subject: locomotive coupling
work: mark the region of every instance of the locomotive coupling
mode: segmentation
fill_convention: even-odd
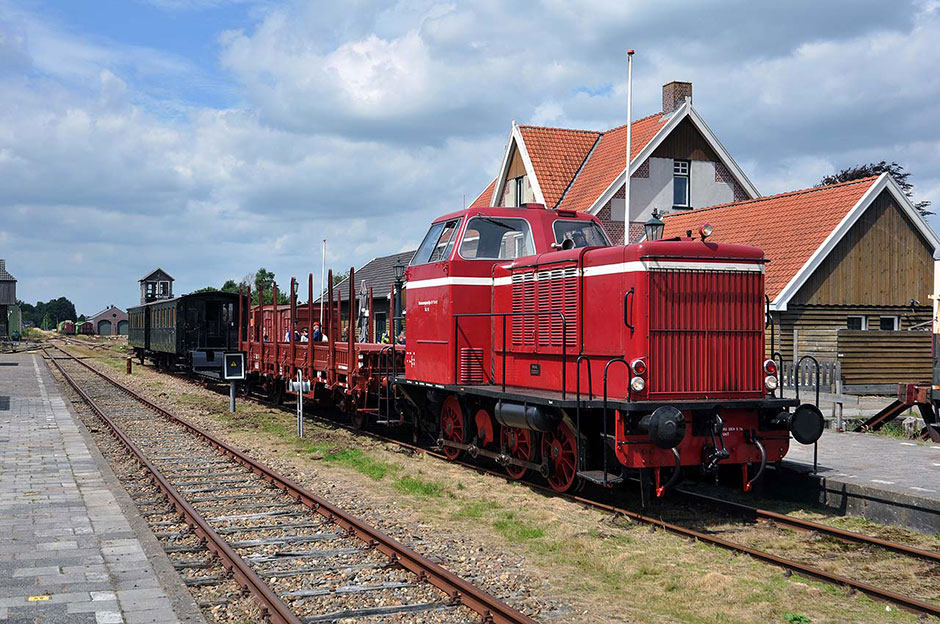
[[[773,424],[779,427],[788,429],[796,440],[802,444],[813,444],[821,437],[825,423],[824,417],[818,408],[814,404],[804,403],[795,409],[793,413],[781,412],[774,417]]]
[[[642,417],[638,425],[640,430],[648,434],[652,442],[657,446],[664,449],[672,449],[679,445],[685,436],[686,428],[686,420],[681,411],[674,407],[666,405],[658,408],[651,413]]]

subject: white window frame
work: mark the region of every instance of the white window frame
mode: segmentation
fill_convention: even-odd
[[[846,329],[848,329],[848,323],[849,319],[857,318],[861,319],[861,331],[867,330],[867,317],[864,315],[847,315],[846,320]]]
[[[899,321],[899,316],[895,315],[885,315],[879,317],[879,330],[886,331],[898,331],[900,326]],[[886,319],[890,319],[893,320],[893,328],[886,330],[881,327],[881,322]]]
[[[678,208],[691,208],[691,161],[675,159],[674,163],[673,173],[674,187],[676,178],[684,178],[686,182],[685,204],[680,204],[675,202],[675,187],[673,191],[673,207]]]

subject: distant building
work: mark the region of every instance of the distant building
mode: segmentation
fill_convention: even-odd
[[[94,332],[99,335],[108,336],[127,335],[128,331],[128,317],[126,312],[111,304],[110,306],[90,317],[88,321],[92,323],[94,327]]]
[[[376,341],[380,340],[381,336],[389,327],[389,320],[393,313],[390,307],[395,275],[395,264],[401,264],[407,267],[416,250],[410,251],[374,258],[355,271],[355,293],[358,300],[361,292],[367,293],[371,287],[373,296],[372,305],[374,320],[373,336]],[[334,297],[338,296],[341,302],[341,314],[344,319],[348,319],[349,313],[348,301],[349,297],[349,285],[348,278],[337,283],[334,287]],[[406,295],[403,295],[402,310]],[[362,308],[362,300],[358,303]]]
[[[0,339],[9,339],[10,333],[10,327],[8,319],[9,315],[9,308],[16,305],[16,284],[17,280],[6,270],[5,263],[5,259],[0,259]]]
[[[139,280],[140,286],[140,304],[142,305],[156,300],[173,298],[172,287],[174,279],[159,267],[153,271]]]

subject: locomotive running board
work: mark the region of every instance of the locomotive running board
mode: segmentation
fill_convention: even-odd
[[[585,480],[595,484],[609,487],[623,482],[624,478],[619,475],[615,475],[608,472],[605,479],[605,472],[602,470],[592,470],[588,471],[578,471],[577,475]]]

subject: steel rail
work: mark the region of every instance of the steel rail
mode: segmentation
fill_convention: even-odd
[[[476,586],[431,561],[404,545],[367,524],[288,478],[281,476],[265,465],[245,455],[228,444],[203,431],[159,406],[81,360],[74,359],[80,364],[155,412],[205,440],[283,491],[302,504],[318,513],[384,554],[390,559],[446,593],[455,604],[461,604],[481,615],[485,622],[495,624],[538,624],[534,620]],[[61,367],[53,360],[61,372]]]
[[[797,518],[736,502],[722,499],[708,495],[677,488],[676,493],[686,497],[730,510],[745,516],[790,527],[802,531],[815,532],[846,541],[876,546],[891,551],[908,556],[922,559],[936,563],[940,563],[940,553],[924,550],[904,544],[858,533],[808,520]]]
[[[659,527],[671,533],[694,539],[730,550],[747,554],[759,560],[834,584],[849,587],[873,597],[896,604],[911,611],[940,617],[940,606],[886,590],[805,564],[677,525],[616,506],[570,494],[559,493],[545,486],[530,482],[524,482],[533,490],[567,499],[587,507],[599,509],[617,515],[622,515],[638,522]],[[898,553],[934,561],[940,560],[939,554],[809,521],[792,518],[777,513],[719,499],[713,499],[724,506],[775,521],[808,530],[855,542],[869,544],[891,550]],[[365,434],[375,439],[395,444],[413,451],[424,453],[451,463],[457,463],[480,473],[518,483],[503,473],[462,461],[453,462],[441,454],[419,446],[371,432],[356,429],[335,421],[310,415],[315,419],[346,429],[355,434]],[[79,362],[92,369],[86,362]],[[695,494],[696,497],[711,498]]]
[[[243,587],[247,588],[258,602],[264,614],[276,624],[301,624],[302,621],[247,564],[189,503],[180,494],[166,479],[161,472],[123,431],[84,391],[78,384],[62,367],[55,358],[49,359],[63,377],[88,406],[109,428],[115,436],[131,453],[135,458],[151,475],[157,487],[167,496],[175,510],[183,515],[207,548],[218,556],[226,568]],[[75,361],[87,366],[83,361],[75,359]]]

